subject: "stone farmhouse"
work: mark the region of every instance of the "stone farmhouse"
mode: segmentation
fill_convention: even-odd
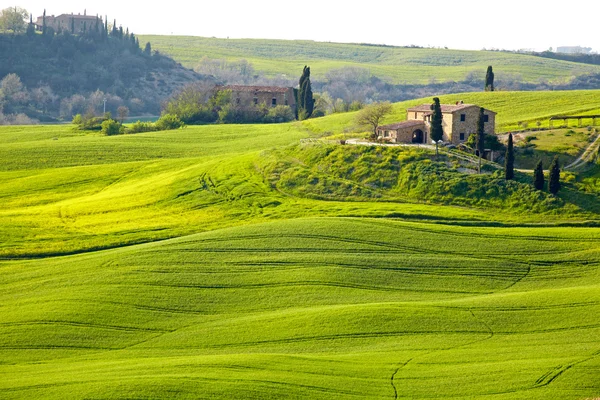
[[[98,22],[101,29],[105,26],[101,18],[97,16],[87,16],[85,10],[83,15],[79,14],[75,15],[73,13],[69,14],[62,14],[58,16],[46,16],[46,26],[52,28],[57,31],[61,29],[71,31],[72,23],[74,26],[74,33],[81,33],[84,31],[84,27],[88,30],[94,29],[96,23]],[[41,31],[43,27],[43,17],[38,17],[35,24],[37,30]]]
[[[232,103],[244,107],[255,106],[263,104],[269,107],[274,107],[279,105],[290,106],[292,111],[296,112],[296,99],[294,93],[294,89],[291,87],[257,86],[229,85],[227,86],[217,86],[216,89],[221,90],[231,90],[232,94]]]
[[[399,143],[430,143],[430,132],[432,112],[430,103],[407,109],[407,120],[399,123],[381,126],[377,128],[377,133],[379,138],[384,141]],[[476,105],[459,102],[454,105],[441,105],[443,120],[442,124],[443,130],[443,141],[447,143],[457,144],[465,142],[469,136],[477,131],[477,124],[480,107]],[[486,134],[495,134],[495,119],[496,113],[490,110],[484,110],[484,129]]]

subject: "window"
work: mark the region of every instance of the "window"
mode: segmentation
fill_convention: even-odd
[[[286,98],[285,102],[285,105],[288,106],[289,104],[288,105],[288,100]]]
[[[238,104],[239,105],[241,100],[239,99],[241,98],[236,98],[236,104]]]
[[[253,98],[254,105],[258,105],[258,98],[256,97]]]
[[[414,120],[415,119],[416,121],[417,117],[417,112],[415,112]]]
[[[272,106],[276,106],[277,104],[277,100],[276,98],[272,98]]]
[[[387,131],[384,131],[384,137],[387,137],[385,138],[389,137],[389,131],[385,130]]]
[[[488,123],[489,121],[489,115],[484,115],[484,123]]]
[[[463,141],[465,140],[465,133],[460,133],[460,140]]]
[[[460,116],[460,120],[461,122],[465,122],[466,120],[466,114],[461,114]]]

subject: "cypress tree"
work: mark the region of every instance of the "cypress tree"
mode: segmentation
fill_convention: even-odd
[[[511,132],[508,137],[508,142],[506,151],[505,156],[505,179],[510,180],[514,179],[514,158],[513,137]]]
[[[542,160],[539,160],[534,170],[533,177],[533,181],[534,187],[538,190],[543,190],[545,181],[544,175],[543,168]]]
[[[441,109],[440,102],[439,98],[436,97],[433,99],[434,103],[430,106],[433,113],[431,121],[431,129],[430,136],[433,141],[437,142],[443,139],[443,126],[442,128],[443,117]]]
[[[151,47],[151,43],[149,42],[147,42],[145,46],[144,53],[147,55],[151,55],[152,50]]]
[[[557,194],[561,187],[560,178],[560,170],[558,158],[556,155],[553,160],[550,168],[550,172],[548,188],[550,192],[555,195]]]
[[[87,32],[87,21],[84,21],[83,30],[83,34],[86,34]]]
[[[42,20],[42,34],[45,35],[46,35],[46,28],[47,30],[46,23],[46,10],[44,9]]]
[[[32,14],[30,14],[30,21],[27,28],[27,34],[30,38],[31,37],[35,35],[35,28],[32,19]]]
[[[71,33],[74,34],[75,32],[75,22],[74,18],[71,18]]]
[[[104,27],[104,38],[107,38],[108,36],[108,26],[107,17],[105,14]]]
[[[477,124],[477,149],[479,153],[479,157],[483,157],[485,150],[485,132],[484,119],[485,113],[484,115],[485,109],[480,107]]]
[[[302,74],[299,81],[299,86],[297,104],[298,119],[302,120],[307,119],[312,115],[314,108],[314,101],[312,89],[310,79],[310,67],[305,66]]]
[[[485,80],[485,91],[494,91],[494,75],[493,71],[492,66],[488,66],[488,67]]]

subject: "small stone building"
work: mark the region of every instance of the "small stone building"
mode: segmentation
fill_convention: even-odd
[[[227,85],[229,86],[217,86],[216,88],[220,90],[231,90],[232,96],[232,103],[241,106],[256,106],[262,104],[264,104],[269,107],[274,107],[279,105],[290,106],[292,111],[296,112],[296,101],[293,87],[259,86]]]
[[[399,123],[381,126],[377,130],[378,136],[381,140],[398,143],[431,143],[430,132],[432,112],[430,103],[418,106],[407,109],[407,121]],[[441,105],[443,120],[442,124],[443,130],[443,141],[447,143],[459,144],[465,142],[468,138],[470,134],[476,133],[480,107],[476,105],[459,102],[454,105]],[[486,134],[495,134],[495,119],[496,113],[490,110],[484,110],[484,130]]]
[[[62,14],[58,16],[46,16],[46,26],[53,28],[56,32],[60,29],[69,31],[70,32],[73,25],[74,33],[82,33],[85,29],[89,31],[94,29],[98,22],[100,30],[104,28],[104,24],[101,18],[97,16],[87,16],[85,10],[83,15],[79,14]],[[43,27],[43,17],[38,17],[35,24],[37,30],[41,31]]]

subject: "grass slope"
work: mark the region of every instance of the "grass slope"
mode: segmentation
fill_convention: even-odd
[[[498,76],[505,74],[520,75],[526,82],[536,82],[543,78],[552,81],[563,81],[582,74],[600,72],[600,67],[518,54],[484,51],[464,51],[460,50],[401,48],[380,46],[302,41],[244,39],[224,39],[196,37],[142,35],[139,40],[143,43],[150,41],[153,48],[172,57],[185,66],[192,68],[204,57],[234,60],[246,59],[258,70],[270,75],[283,74],[290,76],[299,75],[304,65],[310,65],[314,79],[322,80],[329,70],[345,67],[359,67],[369,69],[373,75],[389,79],[395,83],[427,83],[434,79],[438,81],[461,81],[471,72],[483,76],[488,65],[493,65]]]
[[[161,243],[63,258],[2,264],[0,396],[15,398],[300,398],[407,398],[580,399],[600,393],[597,376],[600,365],[599,324],[591,317],[600,311],[600,230],[587,228],[470,228],[365,219],[324,218],[281,221],[211,232]]]
[[[68,126],[0,128],[0,258],[0,397],[5,398],[401,398],[580,399],[599,395],[600,327],[594,317],[600,310],[600,230],[573,224],[567,227],[551,226],[556,222],[578,222],[595,215],[578,211],[572,197],[583,196],[597,208],[597,171],[587,173],[583,195],[568,185],[559,199],[570,204],[562,213],[529,213],[496,206],[426,204],[402,191],[401,181],[391,194],[372,187],[370,178],[389,178],[389,171],[377,163],[401,164],[413,155],[398,149],[370,155],[362,162],[343,148],[331,162],[318,153],[326,147],[298,146],[299,139],[344,131],[352,122],[352,113],[297,123],[276,125],[202,126],[173,131],[108,137],[71,131]],[[280,174],[279,163],[370,189],[371,195],[325,200],[314,194],[288,188],[295,180]],[[509,127],[514,114],[537,116],[530,106],[513,107],[517,93],[460,96],[507,114],[500,127]],[[570,101],[592,104],[597,92],[572,92],[555,96],[539,93],[537,108],[547,110],[566,110]],[[400,118],[409,103],[399,103],[392,118]],[[352,171],[335,161],[348,156]]]

